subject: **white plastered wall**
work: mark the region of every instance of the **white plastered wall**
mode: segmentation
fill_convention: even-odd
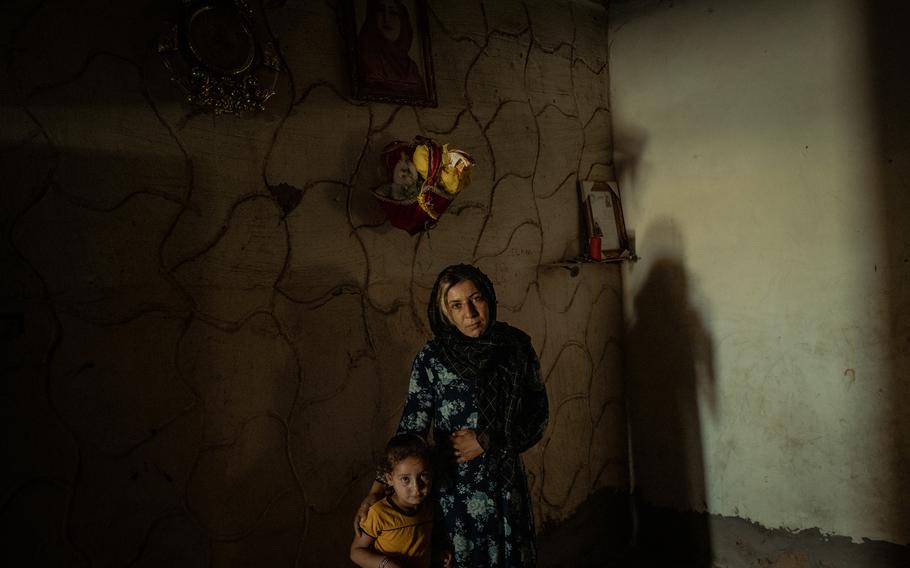
[[[705,495],[683,506],[748,519],[770,528],[803,529],[817,527],[826,533],[907,543],[895,501],[902,499],[885,422],[892,413],[886,255],[876,180],[874,103],[870,90],[866,33],[861,3],[842,0],[692,1],[678,2],[623,2],[610,7],[610,67],[616,167],[622,188],[627,224],[634,233],[641,261],[625,269],[627,325],[636,326],[636,299],[655,261],[672,257],[687,274],[687,301],[705,327],[713,354],[713,375],[697,390],[702,450]],[[712,365],[700,365],[695,371],[704,374]]]

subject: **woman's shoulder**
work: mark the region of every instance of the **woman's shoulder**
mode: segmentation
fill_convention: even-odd
[[[497,321],[495,325],[495,332],[506,341],[512,343],[527,345],[531,345],[531,339],[529,335],[523,331],[507,323]]]
[[[441,347],[437,340],[433,339],[424,344],[417,353],[414,360],[416,365],[427,366],[432,364],[439,360],[441,349]]]
[[[430,357],[434,356],[438,354],[440,350],[440,345],[436,339],[431,339],[425,343],[417,352],[417,358],[423,358]]]

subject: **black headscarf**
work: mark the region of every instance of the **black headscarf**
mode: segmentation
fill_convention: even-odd
[[[504,478],[509,479],[514,472],[516,453],[509,445],[513,416],[517,408],[522,383],[521,376],[528,371],[529,357],[533,352],[529,337],[521,331],[502,322],[496,321],[496,296],[492,281],[481,271],[472,265],[460,264],[447,267],[440,274],[433,288],[428,307],[428,320],[435,336],[432,342],[436,344],[446,367],[468,383],[474,385],[479,413],[478,420],[478,440],[487,452],[496,452],[498,457],[488,461]],[[488,303],[489,311],[489,322],[485,331],[477,338],[466,337],[440,311],[439,293],[442,282],[451,275],[457,276],[458,281],[471,280]]]

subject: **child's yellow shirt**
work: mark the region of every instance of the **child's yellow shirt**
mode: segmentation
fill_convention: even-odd
[[[373,546],[377,551],[406,561],[409,568],[424,568],[430,566],[431,552],[431,537],[433,518],[432,508],[429,503],[422,503],[418,510],[413,513],[406,512],[396,506],[389,496],[374,503],[369,510],[367,517],[361,524],[363,531],[375,539]]]

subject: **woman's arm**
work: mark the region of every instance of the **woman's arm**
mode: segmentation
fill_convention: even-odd
[[[451,434],[450,439],[454,454],[454,458],[457,463],[464,463],[492,449],[498,449],[522,453],[538,442],[542,437],[548,422],[548,399],[546,390],[540,378],[538,358],[528,339],[523,355],[526,361],[525,369],[517,386],[515,409],[511,421],[511,427],[505,432],[498,431],[460,430]]]
[[[520,388],[518,404],[513,423],[510,444],[519,453],[526,451],[541,439],[548,423],[549,415],[548,398],[546,389],[541,380],[539,360],[532,346],[528,342],[527,349],[528,364]]]
[[[362,535],[361,523],[365,520],[370,507],[383,497],[387,486],[379,481],[374,481],[367,495],[361,503],[354,517],[354,527],[355,535]]]
[[[541,380],[539,360],[528,337],[520,355],[525,359],[525,367],[516,386],[517,390],[514,395],[515,407],[510,422],[505,431],[477,431],[476,436],[477,443],[486,451],[497,449],[522,453],[538,442],[542,437],[548,422],[548,399],[546,390]]]
[[[433,387],[433,378],[428,367],[429,348],[427,344],[418,353],[413,362],[409,381],[408,394],[396,433],[415,433],[425,438],[428,434],[435,410],[435,391]]]

